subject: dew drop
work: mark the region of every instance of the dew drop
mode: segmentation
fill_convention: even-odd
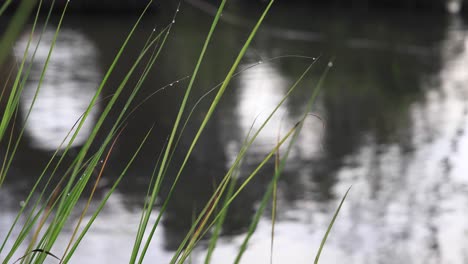
[[[312,60],[316,60],[315,56],[314,58],[313,56]]]
[[[103,160],[100,160],[101,165],[103,162]]]
[[[168,84],[171,86],[173,86],[173,83],[170,83],[172,84]]]
[[[20,207],[24,207],[25,205],[25,201],[20,201]]]
[[[258,64],[262,64],[264,62],[262,61],[258,61]]]
[[[328,67],[333,67],[333,62],[330,61],[328,64]]]
[[[68,193],[67,196],[70,196],[70,193]]]
[[[153,32],[157,31],[156,30],[156,28],[153,28]]]
[[[175,20],[173,20],[172,23],[175,24]]]

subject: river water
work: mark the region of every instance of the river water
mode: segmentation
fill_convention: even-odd
[[[446,17],[388,12],[322,10],[306,6],[277,5],[272,10],[241,63],[240,69],[250,68],[235,76],[191,158],[154,238],[146,259],[147,263],[167,263],[190,226],[195,213],[203,206],[234,159],[251,127],[256,129],[313,60],[298,55],[318,58],[311,70],[255,142],[240,169],[238,181],[244,180],[287,131],[297,123],[306,107],[307,100],[326,68],[331,66],[319,96],[290,155],[289,160],[278,186],[278,203],[273,255],[274,263],[311,263],[334,211],[347,189],[352,187],[326,244],[320,263],[466,263],[468,259],[468,162],[468,140],[466,133],[468,110],[468,32],[463,18],[455,15]],[[129,259],[151,173],[169,132],[188,81],[184,77],[191,74],[212,20],[212,6],[194,0],[182,5],[167,43],[135,102],[140,102],[163,86],[174,83],[147,100],[128,120],[128,124],[117,144],[90,210],[94,211],[149,128],[154,124],[154,133],[76,252],[71,263],[126,263]],[[71,15],[66,18],[43,84],[25,130],[24,138],[0,194],[0,238],[4,238],[24,199],[51,155],[87,106],[136,17],[124,16]],[[190,107],[224,78],[261,10],[255,7],[229,6],[213,38],[189,103]],[[274,164],[270,162],[231,206],[221,238],[211,263],[231,263],[235,257],[274,171]],[[68,155],[73,157],[86,140],[106,102],[106,96],[114,92],[156,24],[156,31],[171,22],[174,9],[166,9],[144,19],[101,95],[99,102],[76,138]],[[53,22],[47,26],[20,103],[17,121],[25,121],[56,26]],[[269,263],[271,240],[271,206],[262,218],[241,263]],[[188,125],[174,160],[174,168],[179,164],[213,97],[211,92],[200,104]],[[79,211],[66,226],[53,252],[60,257],[78,219]],[[27,29],[14,46],[10,60],[19,62],[27,42]],[[207,250],[207,241],[202,241],[193,254],[191,263],[203,263]],[[104,124],[103,131],[109,130],[118,113],[112,111],[109,120]],[[168,193],[172,170],[163,188],[160,200]],[[14,259],[24,254],[25,244],[15,255]],[[82,209],[87,200],[84,196],[77,206]],[[154,208],[153,222],[161,208]],[[9,239],[7,250],[14,243]],[[129,88],[137,81],[132,78]],[[20,218],[19,226],[27,219]],[[103,140],[104,132],[96,140]]]

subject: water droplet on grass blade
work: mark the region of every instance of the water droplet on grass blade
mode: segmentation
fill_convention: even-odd
[[[25,205],[25,201],[20,201],[20,207],[24,207]]]
[[[331,67],[329,68],[333,67],[333,62],[330,61],[328,64],[328,67]]]

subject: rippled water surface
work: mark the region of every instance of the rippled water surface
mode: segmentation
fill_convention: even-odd
[[[173,198],[155,235],[146,259],[148,263],[167,263],[191,225],[194,215],[205,203],[235,158],[250,130],[259,128],[262,122],[285,95],[312,60],[293,55],[317,57],[315,65],[257,139],[242,165],[239,175],[239,182],[245,179],[277,142],[279,135],[285,135],[299,120],[309,97],[333,57],[333,64],[315,104],[292,151],[278,187],[278,218],[276,223],[273,258],[275,263],[311,263],[335,208],[348,187],[353,186],[332,231],[320,263],[466,263],[468,259],[468,139],[466,135],[468,108],[468,36],[464,19],[456,16],[446,17],[392,13],[355,13],[279,5],[273,10],[242,61],[240,69],[247,69],[235,77],[196,148]],[[36,89],[55,29],[55,23],[49,24],[46,28],[21,99],[17,122],[25,121],[31,102],[35,102],[17,154],[0,194],[0,239],[5,237],[23,201],[48,160],[86,108],[136,17],[86,16],[71,15],[66,18],[39,94],[35,100]],[[128,125],[118,142],[90,210],[94,211],[135,150],[148,129],[155,124],[152,136],[78,249],[71,263],[124,263],[128,262],[153,167],[167,137],[188,81],[185,77],[191,74],[212,18],[210,6],[189,0],[181,9],[163,53],[148,77],[136,102],[140,102],[159,88],[180,80],[152,96],[128,119]],[[190,108],[204,95],[223,79],[260,11],[256,8],[232,5],[223,15],[223,20],[215,35],[189,101]],[[211,263],[229,263],[234,260],[274,171],[274,164],[270,162],[231,206],[220,241]],[[114,93],[156,23],[156,30],[170,22],[173,10],[166,8],[144,20],[89,117],[64,160],[74,157],[90,133],[110,94]],[[241,263],[270,263],[271,207],[261,219]],[[210,93],[200,102],[182,138],[173,163],[179,165],[214,94]],[[79,216],[76,211],[52,252],[61,256]],[[26,30],[9,57],[11,62],[20,62],[28,37]],[[192,256],[192,263],[203,263],[208,242],[203,240]],[[118,113],[112,111],[109,121],[104,123],[103,131],[109,130]],[[161,201],[168,192],[171,175],[162,188]],[[20,258],[27,246],[22,246],[13,259]],[[131,79],[124,99],[138,79]],[[159,206],[154,209],[153,221],[161,210]],[[83,197],[77,208],[83,208],[87,200]],[[5,246],[8,250],[14,243],[10,239]],[[6,146],[3,142],[0,157],[5,153]],[[104,139],[105,133],[98,135],[97,141]],[[19,226],[27,219],[19,218]],[[15,228],[11,237],[19,235]]]

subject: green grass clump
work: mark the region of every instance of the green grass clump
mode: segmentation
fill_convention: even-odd
[[[7,255],[2,263],[13,263],[13,257],[27,237],[32,237],[24,256],[18,260],[22,263],[43,263],[47,256],[55,257],[62,263],[68,263],[76,250],[105,205],[124,177],[145,143],[152,134],[152,129],[148,130],[119,175],[93,212],[88,212],[96,188],[119,136],[125,129],[128,119],[146,99],[131,110],[129,110],[150,71],[157,62],[176,19],[179,6],[169,24],[159,32],[154,31],[150,33],[144,46],[114,93],[105,99],[106,104],[88,138],[64,173],[57,175],[66,155],[91,112],[95,107],[102,92],[121,57],[126,51],[128,44],[153,1],[149,1],[122,44],[85,111],[69,132],[42,171],[17,215],[5,238],[0,238],[0,253]],[[263,129],[290,95],[300,86],[317,60],[313,59],[268,117],[256,131],[251,130],[231,167],[226,173],[202,211],[194,217],[192,226],[172,258],[171,263],[184,263],[200,240],[212,231],[205,263],[209,263],[216,246],[229,206],[267,163],[276,156],[276,169],[234,263],[239,263],[246,248],[268,203],[276,200],[276,185],[286,164],[289,154],[315,101],[328,71],[327,67],[309,97],[309,101],[302,117],[286,134],[279,137],[277,143],[246,179],[241,182],[235,177],[247,152]],[[149,200],[145,200],[129,263],[140,263],[144,261],[150,243],[189,159],[208,122],[217,108],[231,81],[238,73],[249,69],[237,70],[241,61],[274,2],[270,1],[249,34],[221,84],[209,92],[216,92],[180,164],[173,164],[172,159],[185,128],[194,110],[186,111],[188,101],[213,36],[227,1],[222,0],[207,35],[196,64],[190,77],[170,134],[158,160],[155,164],[147,193]],[[18,111],[20,97],[30,72],[32,63],[28,66],[26,62],[30,49],[34,48],[31,59],[33,61],[42,36],[42,30],[36,48],[32,47],[32,37],[35,33],[39,15],[42,11],[42,0],[36,1],[22,0],[0,42],[0,64],[2,64],[33,8],[37,7],[29,40],[20,65],[13,65],[11,72],[18,70],[11,87],[5,84],[0,97],[0,102],[6,101],[6,105],[1,114],[0,131],[0,143],[6,143],[7,148],[0,172],[0,190],[9,171],[28,119],[38,95],[67,10],[71,2],[67,2],[62,11],[48,55],[38,82],[35,96],[23,124],[15,124],[15,117]],[[80,198],[84,198],[85,186],[91,186],[92,190],[88,197],[65,251],[61,256],[51,251]],[[155,222],[150,223],[150,217],[170,165],[177,166],[176,174]],[[118,116],[102,141],[96,143],[96,135],[100,132],[111,110],[118,110]],[[131,91],[122,108],[114,109],[125,88]],[[317,262],[326,239],[344,200],[345,195],[326,233],[316,258]],[[20,216],[26,219],[17,236],[12,238],[12,232],[19,224]],[[21,125],[20,135],[15,139],[9,129]],[[0,8],[0,17],[4,13],[11,1],[5,1]],[[272,247],[273,251],[275,212],[273,210],[272,235]],[[49,21],[54,4],[47,12],[45,24]],[[94,171],[100,171],[94,183],[90,181]],[[139,78],[135,85],[128,85],[131,77]],[[6,251],[6,242],[13,242],[13,246]],[[287,149],[280,157],[279,149],[283,146]],[[91,152],[91,146],[98,144],[96,152]],[[136,68],[143,66],[143,71],[137,75]],[[61,179],[52,187],[54,177]],[[27,213],[24,209],[27,205],[32,209]],[[83,216],[92,214],[86,222]],[[4,93],[9,88],[11,93]]]

